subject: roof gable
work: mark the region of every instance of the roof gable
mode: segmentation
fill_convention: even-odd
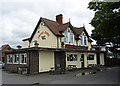
[[[78,34],[78,36],[84,31],[87,36],[89,37],[89,36],[84,26],[82,27],[78,27],[80,28],[74,27],[74,29],[77,36]]]
[[[82,32],[83,30],[88,37],[90,36],[88,34],[84,27],[79,27],[81,28],[75,27],[74,28],[70,22],[69,22],[62,24],[60,24],[55,21],[44,18],[41,17],[38,22],[30,38],[22,40],[24,41],[29,40],[31,43],[31,41],[37,30],[37,29],[42,21],[43,22],[45,23],[45,24],[50,30],[54,35],[59,36],[63,36],[61,32],[63,32],[68,28],[66,27],[70,27],[70,28],[73,32],[75,35],[80,35]]]

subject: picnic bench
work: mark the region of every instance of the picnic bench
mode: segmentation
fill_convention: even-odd
[[[90,69],[92,69],[100,71],[105,70],[105,67],[103,65],[97,64],[99,65],[93,64],[89,64],[88,67]]]
[[[65,68],[59,67],[56,68],[52,67],[49,72],[49,73],[54,75],[55,74],[64,74],[66,72]]]
[[[18,74],[28,74],[28,67],[24,66],[23,67],[19,67],[17,68]]]
[[[77,70],[77,69],[76,65],[68,65],[67,70],[69,71],[73,71]]]

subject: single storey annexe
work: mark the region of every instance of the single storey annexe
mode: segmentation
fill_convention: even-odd
[[[14,71],[18,72],[19,68],[27,68],[28,73],[32,74],[36,73],[47,72],[53,67],[56,68],[59,64],[61,68],[65,68],[65,69],[70,65],[74,65],[78,68],[85,68],[90,64],[98,64],[105,65],[105,53],[107,52],[92,50],[91,43],[92,41],[87,32],[84,26],[82,27],[73,27],[71,23],[70,22],[64,23],[63,22],[63,15],[61,14],[56,16],[56,21],[51,20],[44,18],[41,17],[36,26],[30,38],[24,39],[23,42],[23,48],[19,49],[15,49],[10,51],[3,52],[5,53],[5,69],[7,70]]]

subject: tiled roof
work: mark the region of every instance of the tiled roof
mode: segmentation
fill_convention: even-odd
[[[26,39],[25,39],[22,41],[29,40],[31,41],[35,33],[36,32],[39,25],[41,21],[45,23],[45,24],[51,31],[54,35],[59,36],[63,36],[61,33],[61,31],[64,31],[69,25],[73,31],[75,35],[80,35],[83,30],[85,30],[85,31],[87,34],[88,36],[88,34],[84,27],[79,27],[81,28],[75,27],[73,27],[70,22],[64,23],[65,24],[60,24],[55,21],[44,18],[41,17],[37,24],[35,29],[30,38]]]
[[[42,20],[48,27],[55,35],[61,35],[59,32],[58,28],[59,24],[59,23],[56,22],[45,18],[41,18]]]
[[[0,50],[4,49],[7,45],[8,47],[8,44],[4,45],[3,44],[0,48]]]
[[[71,23],[69,22],[61,24],[60,24],[55,21],[44,18],[41,18],[51,31],[56,35],[63,35],[59,32],[62,31],[64,31],[67,27],[71,25]],[[72,25],[71,29],[74,30],[75,34],[76,35],[80,35],[81,33],[85,28],[83,27],[77,28],[79,27],[73,27]]]
[[[83,27],[77,28],[79,27],[73,27],[75,31],[76,35],[80,35],[85,28]]]

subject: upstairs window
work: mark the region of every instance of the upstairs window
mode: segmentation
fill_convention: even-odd
[[[83,45],[83,36],[80,36],[80,45]]]
[[[67,44],[73,45],[74,43],[74,34],[71,32],[69,32],[65,31],[64,34],[64,43]]]
[[[85,36],[81,35],[80,38],[80,46],[87,46],[88,44],[88,40],[87,36]]]
[[[70,33],[70,38],[69,43],[73,45],[74,43],[74,34],[72,33]]]
[[[64,43],[67,44],[68,44],[68,32],[66,30],[64,33]]]
[[[87,43],[87,36],[84,36],[84,44],[86,47]]]

